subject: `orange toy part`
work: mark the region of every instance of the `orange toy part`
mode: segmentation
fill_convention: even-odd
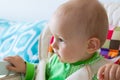
[[[51,53],[54,52],[52,46],[50,44],[48,51],[49,52]]]
[[[117,50],[112,50],[112,48],[108,54],[108,56],[110,56],[112,58],[117,57],[119,53],[119,51]]]

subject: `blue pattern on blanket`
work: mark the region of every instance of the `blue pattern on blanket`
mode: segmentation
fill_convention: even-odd
[[[44,27],[46,23],[46,21],[45,20],[32,22],[17,22],[11,21],[0,19],[0,59],[1,61],[4,57],[17,55],[21,56],[24,60],[30,62],[34,63],[38,63],[39,62],[38,55],[38,42],[39,36]]]

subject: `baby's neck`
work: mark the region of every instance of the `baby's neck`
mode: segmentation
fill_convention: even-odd
[[[69,63],[72,65],[79,65],[84,64],[82,65],[91,64],[92,62],[96,62],[96,60],[100,59],[102,57],[98,52],[95,52],[91,57],[85,60],[78,61],[74,63]]]

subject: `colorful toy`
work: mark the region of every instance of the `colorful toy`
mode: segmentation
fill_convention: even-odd
[[[50,54],[54,53],[54,51],[52,47],[52,44],[54,40],[54,36],[52,36],[50,40],[50,44],[48,50],[48,51]]]
[[[105,42],[100,51],[100,54],[104,56],[105,58],[110,59],[114,58],[120,55],[120,27],[115,27],[111,29],[109,29],[107,36],[107,38]]]
[[[119,55],[119,51],[117,50],[110,50],[110,52],[108,54],[109,57],[113,58],[118,56]]]
[[[105,58],[110,59],[114,58],[120,55],[119,50],[109,49],[103,49],[102,47],[100,54],[105,57]]]
[[[119,64],[120,66],[120,57],[115,63],[115,64]]]

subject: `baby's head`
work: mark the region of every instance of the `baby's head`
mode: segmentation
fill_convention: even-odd
[[[57,9],[49,23],[50,30],[54,37],[53,45],[52,45],[54,50],[57,54],[58,55],[60,60],[64,62],[74,63],[74,62],[87,59],[91,57],[93,54],[95,52],[102,46],[105,41],[107,33],[108,27],[108,20],[107,15],[104,8],[103,7],[97,0],[70,0],[62,5]]]

